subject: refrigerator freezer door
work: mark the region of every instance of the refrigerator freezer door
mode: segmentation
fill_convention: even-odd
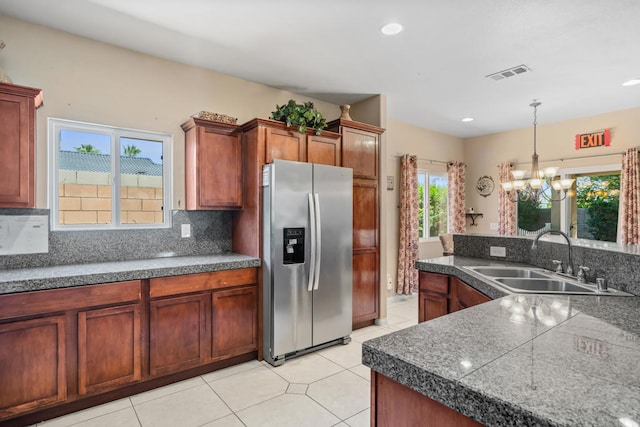
[[[318,345],[350,335],[352,331],[352,169],[314,164],[313,175],[314,194],[317,200],[321,225],[318,248],[320,252],[318,273],[319,277],[317,289],[313,293],[313,346]]]
[[[310,242],[309,213],[308,195],[312,190],[312,164],[289,162],[282,162],[275,160],[271,173],[269,186],[265,187],[263,196],[270,199],[265,205],[264,219],[269,221],[268,228],[265,221],[265,232],[269,231],[270,248],[264,252],[265,266],[269,271],[268,277],[269,283],[263,283],[264,288],[270,288],[269,303],[269,313],[264,313],[270,317],[269,326],[265,323],[269,336],[265,345],[270,344],[271,357],[279,357],[291,352],[310,347],[312,343],[312,292],[308,292],[309,276],[310,244],[306,243],[304,263],[283,264],[283,252],[286,248],[284,237],[284,228],[305,228],[305,242]],[[265,250],[269,243],[265,234]],[[265,207],[270,204],[270,213]],[[265,353],[270,350],[265,347]]]

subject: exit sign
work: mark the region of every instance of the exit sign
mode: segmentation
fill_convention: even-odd
[[[610,146],[610,129],[584,134],[577,134],[575,138],[575,146],[576,150],[587,148],[597,147],[604,146]]]

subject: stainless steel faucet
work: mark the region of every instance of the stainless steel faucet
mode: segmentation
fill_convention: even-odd
[[[562,231],[550,229],[550,230],[543,231],[537,234],[536,238],[532,244],[531,249],[534,250],[537,248],[537,242],[543,235],[548,234],[558,234],[564,237],[567,242],[568,246],[568,262],[566,272],[569,275],[573,275],[572,247],[570,239],[566,233]]]

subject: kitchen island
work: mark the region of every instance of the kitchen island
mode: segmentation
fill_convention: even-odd
[[[372,369],[372,425],[411,425],[412,421],[424,425],[443,425],[441,420],[453,420],[451,425],[474,425],[473,420],[488,426],[575,426],[638,426],[640,418],[640,297],[542,295],[509,295],[502,291],[494,295],[487,285],[460,267],[488,260],[457,257],[445,257],[416,264],[423,271],[457,275],[467,283],[495,300],[442,317],[363,343],[363,363]],[[400,392],[408,395],[413,403],[418,395],[424,404],[403,410]],[[398,408],[390,416],[390,408]]]

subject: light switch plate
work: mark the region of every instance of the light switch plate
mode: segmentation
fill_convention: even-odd
[[[499,257],[506,257],[506,249],[505,247],[501,247],[491,246],[490,249],[490,256]]]
[[[189,224],[182,224],[181,227],[181,236],[182,238],[186,238],[191,237],[191,225]]]
[[[497,231],[498,229],[498,223],[494,222],[491,222],[490,225],[490,230]]]

